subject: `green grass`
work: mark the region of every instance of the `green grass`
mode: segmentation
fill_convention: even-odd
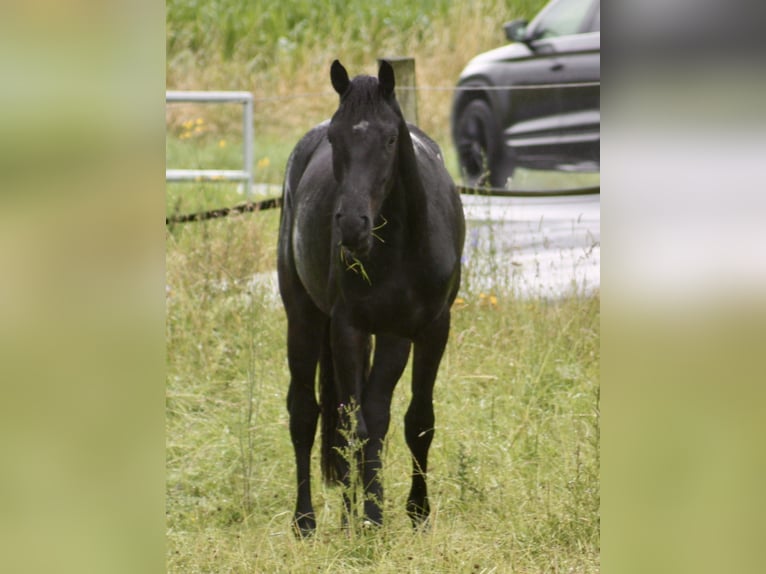
[[[373,535],[340,532],[341,492],[321,485],[316,452],[312,471],[319,529],[313,540],[297,541],[289,528],[294,504],[294,470],[285,400],[288,381],[285,353],[285,317],[270,288],[250,282],[254,275],[274,270],[277,210],[223,220],[178,226],[167,234],[167,559],[169,572],[596,572],[599,568],[599,296],[520,300],[503,293],[481,293],[465,288],[454,308],[452,332],[435,388],[436,433],[431,453],[430,486],[433,512],[431,529],[413,533],[404,509],[409,483],[410,462],[401,422],[409,400],[409,367],[397,389],[392,406],[392,425],[385,457],[386,525]]]
[[[491,22],[511,14],[533,15],[545,2],[540,0],[518,0],[514,1],[482,0],[472,3],[443,0],[422,0],[416,3],[405,0],[387,0],[383,2],[368,2],[364,0],[288,0],[252,3],[239,0],[167,0],[167,54],[171,62],[190,51],[199,58],[244,61],[254,71],[265,70],[289,58],[292,62],[312,56],[305,46],[328,45],[346,51],[350,56],[364,58],[385,49],[402,50],[433,37],[438,28],[447,26],[455,16],[475,15]],[[458,21],[451,26],[460,26],[463,22]]]

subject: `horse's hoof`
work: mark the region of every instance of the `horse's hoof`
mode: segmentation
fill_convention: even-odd
[[[303,539],[307,538],[313,535],[316,529],[316,521],[313,514],[309,514],[307,515],[296,515],[293,520],[293,530],[296,537]]]
[[[426,500],[421,506],[413,501],[408,501],[407,506],[407,512],[415,529],[426,529],[430,512],[428,501]]]

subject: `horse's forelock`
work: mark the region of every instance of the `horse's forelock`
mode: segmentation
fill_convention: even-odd
[[[341,103],[338,111],[344,114],[348,114],[353,118],[361,118],[365,117],[375,110],[385,105],[391,108],[399,115],[401,115],[397,107],[393,98],[389,101],[381,94],[379,82],[377,78],[372,76],[361,75],[356,77],[351,81],[350,86],[341,99]]]

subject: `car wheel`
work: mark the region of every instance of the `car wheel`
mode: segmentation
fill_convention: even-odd
[[[491,110],[487,102],[482,99],[474,99],[463,108],[456,123],[455,140],[461,172],[466,186],[479,187],[488,185],[494,187],[504,187],[507,179],[512,174],[512,169],[504,159],[503,152],[502,140]]]

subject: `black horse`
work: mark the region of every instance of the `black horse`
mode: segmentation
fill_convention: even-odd
[[[331,83],[340,96],[340,104],[332,119],[313,128],[297,144],[287,163],[278,247],[278,271],[280,291],[287,314],[287,352],[291,378],[287,401],[297,468],[296,528],[301,535],[311,534],[316,525],[310,486],[310,456],[320,411],[322,415],[322,471],[327,482],[349,484],[352,469],[343,448],[353,444],[363,445],[356,464],[364,486],[364,518],[374,525],[382,522],[381,448],[389,426],[391,397],[414,345],[412,399],[405,417],[405,438],[413,456],[413,476],[406,510],[416,526],[430,515],[426,484],[427,456],[434,432],[433,387],[450,328],[450,308],[458,290],[465,226],[460,198],[444,164],[438,145],[416,127],[406,123],[394,95],[394,71],[388,62],[381,62],[378,77],[358,76],[351,81],[345,69],[336,59],[331,66]],[[319,364],[320,407],[315,394],[315,378]],[[354,511],[350,497],[344,495],[347,516]]]

